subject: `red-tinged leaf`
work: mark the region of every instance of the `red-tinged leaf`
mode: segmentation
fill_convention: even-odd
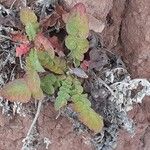
[[[40,86],[41,82],[40,83],[40,78],[38,74],[35,70],[30,70],[32,69],[26,71],[25,80],[31,92],[33,98],[37,99],[38,100],[42,100],[44,97],[43,93]]]
[[[67,22],[69,17],[69,13],[65,13],[67,14],[63,14],[62,17],[63,20],[66,24]]]
[[[15,80],[11,82],[10,82],[4,86],[0,92],[0,96],[1,96],[7,99],[12,102],[16,102],[18,101],[24,103],[26,103],[30,101],[31,97],[31,92],[27,85],[25,80],[23,79],[17,79]]]
[[[19,57],[27,53],[30,49],[29,44],[21,44],[20,46],[16,47],[16,57]]]
[[[84,4],[82,3],[78,3],[75,5],[74,6],[71,11],[72,11],[73,14],[73,12],[78,13],[76,12],[80,13],[81,16],[84,16],[86,13],[86,8]]]
[[[51,43],[55,51],[58,55],[61,53],[65,54],[63,53],[64,49],[62,44],[56,36],[52,36],[54,37],[50,37],[49,40]]]
[[[86,13],[86,9],[84,4],[80,3],[77,3],[72,9],[69,14],[66,24],[66,29],[68,34],[79,37],[84,39],[85,37],[86,39],[89,33],[89,30],[88,17]]]
[[[80,65],[81,68],[85,71],[87,71],[90,63],[90,61],[84,60]]]
[[[60,15],[60,17],[58,21],[59,23],[59,27],[62,28],[65,26],[65,22],[63,20],[63,16],[62,18],[63,14],[66,14],[67,12],[68,11],[64,10],[62,6],[58,5],[57,5],[55,9],[56,12],[58,12],[56,13]]]
[[[29,41],[26,35],[24,35],[19,32],[16,34],[11,34],[11,37],[12,41],[20,43],[23,43],[28,44],[29,42]]]
[[[41,33],[39,33],[36,37],[35,42],[35,46],[37,49],[41,49],[42,46],[45,50],[46,51],[47,51],[52,59],[54,58],[55,54],[54,48],[53,47],[50,41]]]
[[[26,56],[26,66],[27,70],[34,70],[38,72],[45,72],[45,71],[40,62],[38,57],[37,50],[33,49],[31,49],[29,54],[27,58]]]

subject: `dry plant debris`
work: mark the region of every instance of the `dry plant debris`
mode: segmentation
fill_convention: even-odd
[[[84,4],[78,3],[68,12],[61,6],[59,2],[46,1],[38,0],[36,4],[32,7],[25,7],[20,9],[7,9],[2,5],[0,5],[0,61],[1,65],[0,70],[0,86],[2,87],[0,91],[1,101],[0,105],[3,109],[3,113],[9,114],[13,113],[15,115],[16,113],[25,116],[23,105],[23,103],[32,103],[31,101],[36,100],[38,104],[37,112],[35,113],[35,117],[26,137],[23,141],[23,145],[22,150],[35,149],[38,145],[33,145],[34,140],[38,138],[39,134],[36,128],[36,123],[43,103],[47,103],[46,97],[53,98],[55,110],[72,119],[75,127],[78,131],[83,130],[83,131],[88,130],[93,136],[92,131],[96,134],[91,140],[97,150],[102,150],[115,149],[118,129],[123,128],[129,132],[134,133],[134,122],[127,117],[127,112],[133,108],[134,103],[141,103],[144,96],[150,96],[150,82],[145,79],[131,79],[121,59],[103,46],[103,41],[99,34],[89,30],[89,23],[88,16],[86,12],[86,8]],[[49,140],[45,138],[46,148],[50,144]]]

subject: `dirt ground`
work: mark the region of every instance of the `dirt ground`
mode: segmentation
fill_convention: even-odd
[[[121,57],[127,67],[127,69],[133,78],[146,78],[150,81],[150,4],[149,0],[100,0],[102,1],[96,0],[92,1],[88,0],[66,0],[67,6],[64,2],[65,7],[69,8],[78,2],[83,2],[86,6],[88,11],[89,17],[89,22],[93,22],[90,25],[90,29],[99,32],[100,36],[103,40],[103,44],[106,50],[113,52],[116,55]],[[65,117],[61,116],[56,119],[57,113],[54,109],[51,102],[49,102],[43,105],[37,124],[36,124],[39,135],[35,135],[38,137],[38,141],[34,140],[34,144],[38,143],[37,150],[46,150],[46,145],[48,150],[95,150],[94,145],[91,141],[94,135],[86,130],[84,131],[74,131],[72,120]],[[130,111],[128,113],[129,118],[133,119],[135,126],[135,131],[133,135],[124,130],[120,129],[117,136],[117,145],[114,150],[150,150],[150,97],[145,97],[142,104],[135,104],[133,109]],[[34,115],[31,113],[27,113],[25,117],[17,115],[10,115],[10,116],[0,113],[0,150],[20,150],[22,146],[22,141],[25,137],[27,133],[28,129],[31,124]],[[9,8],[14,0],[0,0],[0,4],[3,4]],[[113,148],[97,148],[96,150],[113,150]],[[14,7],[19,7],[19,0],[14,3]],[[29,2],[34,4],[34,0]],[[7,73],[10,71],[4,69]],[[50,143],[47,146],[46,143]],[[103,61],[103,66],[105,63]],[[9,23],[11,24],[11,20]],[[0,23],[1,26],[1,20]]]

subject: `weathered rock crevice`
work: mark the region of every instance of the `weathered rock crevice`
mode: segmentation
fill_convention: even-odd
[[[133,77],[135,77],[150,78],[150,28],[149,30],[150,24],[150,14],[149,16],[150,10],[150,4],[148,0],[141,1],[139,0],[131,0],[128,4],[128,6],[126,12],[125,17],[122,22],[121,35],[121,39],[123,48],[123,56],[129,69],[129,70]]]

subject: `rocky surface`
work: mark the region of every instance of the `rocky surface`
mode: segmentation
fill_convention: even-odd
[[[114,0],[113,2],[113,6],[109,13],[107,14],[106,19],[106,25],[102,33],[103,38],[104,40],[105,46],[109,49],[114,49],[114,47],[120,42],[118,42],[120,34],[120,29],[123,17],[125,13],[126,0]]]
[[[57,120],[55,119],[58,114],[57,113],[54,109],[54,107],[50,104],[46,104],[48,105],[43,106],[40,116],[37,123],[38,133],[39,133],[37,141],[34,141],[35,144],[38,144],[38,150],[46,150],[46,143],[44,143],[44,139],[47,139],[50,143],[48,147],[48,150],[67,150],[65,149],[72,150],[91,150],[92,146],[90,142],[90,137],[89,135],[85,133],[83,134],[77,135],[77,133],[73,132],[73,128],[72,123],[69,123],[68,119],[67,119],[63,117],[59,117]],[[22,141],[25,137],[30,126],[33,118],[32,116],[28,115],[26,117],[14,116],[9,117],[4,115],[3,116],[0,112],[0,150],[8,150],[12,149],[16,150],[20,150],[22,146]]]
[[[133,135],[121,130],[120,130],[118,138],[118,145],[116,150],[149,150],[150,136],[150,125],[149,127],[150,122],[150,118],[149,113],[150,115],[149,107],[150,109],[150,104],[149,99],[145,99],[145,100],[141,106],[139,105],[135,106],[133,110],[129,113],[130,118],[132,118],[134,120],[136,127],[135,133]]]
[[[125,17],[122,22],[121,37],[122,44],[124,48],[123,55],[125,58],[127,65],[130,70],[130,71],[134,77],[141,77],[150,78],[150,27],[150,4],[149,0],[130,0],[127,5]]]

